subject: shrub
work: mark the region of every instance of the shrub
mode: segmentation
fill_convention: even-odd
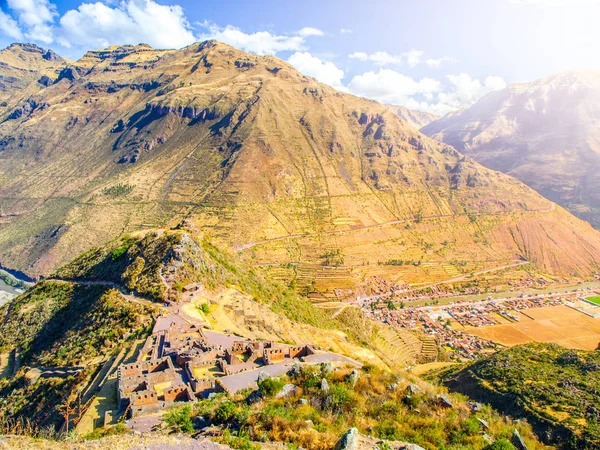
[[[214,420],[220,423],[227,424],[232,424],[242,426],[247,422],[248,418],[249,409],[247,405],[241,404],[237,405],[231,401],[225,401],[218,406],[213,415]]]
[[[263,395],[267,397],[271,397],[277,394],[283,387],[286,383],[281,380],[272,378],[268,378],[259,383],[259,386]]]
[[[117,184],[117,185],[105,188],[103,191],[103,195],[114,197],[118,197],[127,195],[132,192],[135,186],[127,184]]]
[[[239,450],[258,450],[260,447],[250,441],[248,435],[241,433],[237,435],[232,434],[229,430],[225,430],[220,440],[220,442],[231,447],[231,448]]]
[[[402,440],[401,432],[399,427],[397,423],[391,419],[387,419],[379,423],[376,427],[376,431],[379,437],[383,439],[390,440]]]
[[[481,429],[481,425],[480,424],[475,418],[468,418],[462,422],[462,428],[466,434],[471,435],[475,435],[479,433]]]
[[[500,439],[489,445],[485,447],[484,446],[484,450],[515,450],[515,447],[506,439]]]
[[[180,432],[190,433],[194,431],[193,423],[191,416],[191,409],[190,405],[186,405],[178,408],[173,408],[166,413],[164,417],[165,419],[165,423],[169,426]]]
[[[333,412],[336,413],[341,412],[344,408],[352,403],[352,398],[351,394],[348,389],[344,386],[340,385],[333,385],[330,389],[328,397],[328,405]]]

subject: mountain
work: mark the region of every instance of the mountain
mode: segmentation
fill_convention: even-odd
[[[560,449],[600,449],[600,410],[598,372],[600,368],[600,351],[570,350],[555,344],[536,343],[513,347],[483,358],[465,367],[448,369],[441,375],[451,390],[460,392],[478,401],[482,400],[504,413],[516,417],[526,417],[538,435],[544,440]]]
[[[48,85],[69,62],[50,50],[45,50],[34,44],[13,44],[0,52],[0,112],[5,113],[15,106],[18,102],[22,101],[35,94]]]
[[[550,199],[569,209],[573,213],[591,222],[596,228],[600,227],[600,182],[597,175],[600,165],[600,71],[580,71],[562,73],[527,83],[513,84],[502,90],[490,93],[468,109],[447,115],[423,127],[421,131],[429,136],[453,146],[487,167],[504,172],[519,179]]]
[[[418,130],[419,129],[440,118],[440,117],[434,114],[415,110],[411,110],[403,106],[386,105],[388,108],[409,125]]]
[[[146,45],[113,47],[88,53],[79,60],[54,71],[52,81],[0,115],[0,264],[35,276],[49,274],[79,254],[126,233],[185,224],[206,233],[217,244],[236,248],[249,263],[267,268],[274,277],[293,281],[298,288],[328,296],[382,278],[391,282],[420,283],[446,279],[479,268],[491,269],[528,261],[534,270],[552,274],[588,276],[600,260],[600,233],[513,178],[488,169],[450,147],[430,139],[413,129],[383,105],[339,92],[297,72],[292,66],[275,57],[251,55],[212,40],[176,50],[155,50]],[[2,51],[26,53],[22,47]]]

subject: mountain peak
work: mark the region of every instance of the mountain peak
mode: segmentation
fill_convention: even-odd
[[[504,172],[516,177],[533,187],[545,196],[568,208],[574,213],[600,227],[600,186],[596,175],[600,167],[600,87],[600,71],[595,70],[564,71],[527,83],[514,84],[502,90],[490,93],[466,110],[445,116],[421,129],[424,133],[459,149],[487,166]]]

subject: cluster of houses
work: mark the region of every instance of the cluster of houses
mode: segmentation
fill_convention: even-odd
[[[245,340],[225,335],[211,334],[185,322],[175,315],[161,318],[155,327],[153,335],[149,336],[139,354],[136,362],[120,365],[118,371],[117,386],[119,409],[131,417],[168,408],[176,402],[190,402],[214,392],[228,392],[228,386],[220,381],[222,377],[233,377],[244,372],[311,355],[316,353],[311,346],[288,346],[268,341]]]
[[[555,297],[523,297],[504,300],[491,300],[486,302],[466,303],[462,303],[442,308],[447,314],[463,326],[479,327],[499,324],[498,316],[502,317],[510,322],[516,322],[520,320],[520,316],[512,312],[535,308],[561,305],[564,299]]]
[[[520,320],[520,315],[516,312],[536,308],[554,306],[565,304],[569,305],[581,296],[582,288],[562,293],[546,293],[530,296],[523,294],[517,297],[498,299],[491,299],[473,302],[463,301],[439,307],[404,307],[400,309],[389,309],[384,302],[363,302],[361,306],[365,314],[370,317],[393,326],[410,329],[417,329],[428,335],[435,337],[438,344],[455,350],[457,356],[467,359],[476,359],[482,352],[495,348],[495,344],[473,335],[456,329],[451,326],[452,322],[465,326],[478,327],[496,325],[502,322],[502,318],[509,322],[516,322]]]

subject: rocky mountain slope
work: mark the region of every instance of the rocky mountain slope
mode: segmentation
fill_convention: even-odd
[[[527,83],[514,84],[502,90],[490,93],[467,110],[449,114],[423,127],[421,131],[427,135],[451,145],[486,166],[513,176],[524,182],[548,198],[562,205],[575,214],[589,221],[596,227],[600,227],[600,183],[597,175],[600,167],[600,70],[562,73]]]
[[[550,444],[562,449],[600,449],[600,431],[599,424],[600,414],[598,372],[600,368],[600,352],[570,350],[555,344],[528,344],[504,350],[459,369],[455,368],[446,371],[442,377],[453,391],[458,391],[479,401],[483,399],[499,410],[515,417],[523,416],[532,424],[538,435]]]
[[[83,58],[51,73],[52,81],[0,115],[0,264],[34,275],[47,274],[76,255],[130,231],[176,225],[184,219],[210,234],[214,241],[236,247],[248,261],[280,271],[283,278],[296,278],[311,291],[319,281],[325,294],[375,276],[414,282],[446,277],[453,265],[505,266],[515,260],[528,260],[536,270],[558,274],[589,274],[600,257],[600,233],[514,179],[485,168],[448,146],[429,139],[410,127],[385,106],[336,91],[301,74],[278,58],[253,56],[217,42],[203,42],[178,50],[155,50],[147,46],[123,46],[88,52]],[[402,266],[386,266],[379,263],[399,259],[412,263]],[[13,46],[5,52],[26,51]]]
[[[396,114],[404,121],[409,125],[418,130],[419,129],[440,118],[440,116],[430,113],[415,110],[411,110],[403,106],[385,105]]]

